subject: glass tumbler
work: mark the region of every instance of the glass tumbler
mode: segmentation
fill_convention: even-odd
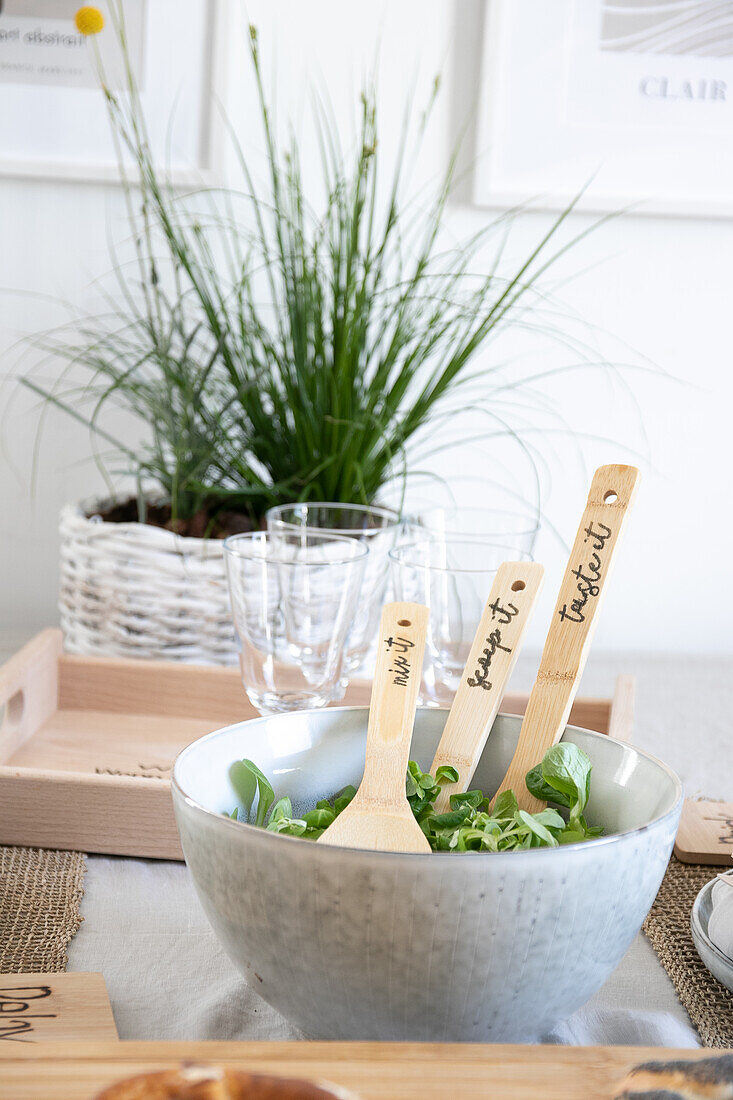
[[[240,649],[240,669],[245,690],[255,709],[264,714],[324,706],[338,695],[347,635],[357,610],[367,548],[360,541],[321,532],[310,531],[294,533],[280,532],[276,537],[264,531],[238,535],[225,539],[224,552],[232,611]]]
[[[390,553],[392,578],[396,599],[424,603],[431,608],[420,701],[423,706],[441,707],[450,706],[459,685],[465,663],[498,567],[505,561],[531,561],[531,555],[511,547],[499,546],[473,539],[437,535],[395,548]]]
[[[430,506],[416,509],[410,516],[408,531],[411,538],[419,539],[426,533],[432,536],[470,540],[478,539],[485,543],[499,545],[509,550],[532,554],[540,526],[539,517],[520,512],[502,509],[492,509],[445,505],[441,506]]]
[[[388,553],[396,544],[403,526],[399,514],[388,508],[326,502],[310,502],[279,506],[269,509],[266,515],[268,530],[274,535],[281,533],[323,532],[348,537],[361,543],[368,549],[358,606],[347,640],[344,662],[345,678],[363,663],[371,645],[376,636],[389,573]]]

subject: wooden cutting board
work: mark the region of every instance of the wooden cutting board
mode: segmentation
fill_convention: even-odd
[[[733,865],[733,803],[685,799],[674,850],[676,857],[683,862],[689,863],[728,866]]]
[[[694,1059],[711,1055],[710,1051],[628,1047],[517,1046],[482,1044],[426,1044],[277,1042],[223,1043],[126,1042],[122,1043],[44,1043],[31,1046],[0,1043],[0,1100],[92,1100],[99,1089],[125,1077],[177,1065],[183,1060],[223,1063],[246,1070],[330,1081],[351,1090],[363,1100],[443,1100],[450,1096],[469,1096],[474,1100],[596,1100],[611,1100],[617,1085],[629,1069],[640,1062],[663,1059]]]

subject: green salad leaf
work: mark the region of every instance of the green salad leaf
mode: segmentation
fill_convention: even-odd
[[[450,811],[435,815],[433,807],[442,783],[457,783],[460,777],[455,768],[447,766],[438,767],[435,777],[422,771],[415,761],[409,762],[406,778],[406,793],[413,812],[434,851],[463,852],[486,851],[496,852],[546,847],[555,848],[561,845],[580,842],[602,834],[602,828],[588,826],[583,813],[590,794],[591,761],[575,744],[561,742],[549,749],[541,763],[528,772],[525,780],[528,790],[539,799],[563,808],[567,816],[551,806],[534,815],[520,809],[514,791],[504,791],[496,797],[492,807],[490,798],[477,789],[450,795]],[[316,840],[354,798],[356,787],[348,786],[331,798],[319,801],[314,809],[294,818],[291,800],[287,795],[275,801],[273,788],[265,775],[248,759],[231,764],[229,777],[242,805],[225,816],[250,822],[255,795],[257,799],[254,824],[271,831]]]
[[[261,827],[265,824],[268,811],[275,799],[274,790],[269,780],[259,768],[250,760],[244,759],[233,763],[229,770],[229,778],[244,810],[244,815],[238,812],[228,815],[250,823],[252,806],[257,795],[257,804],[254,824]]]
[[[528,790],[539,799],[553,802],[568,808],[576,807],[578,813],[582,813],[589,797],[590,787],[591,764],[587,755],[571,743],[559,742],[548,750],[541,763],[535,766],[526,776]]]
[[[459,772],[453,766],[443,765],[436,770],[436,780],[438,784],[444,781],[448,783],[456,783],[459,779]]]

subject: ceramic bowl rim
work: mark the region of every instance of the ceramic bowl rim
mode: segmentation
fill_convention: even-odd
[[[565,730],[576,730],[611,742],[634,752],[650,761],[663,771],[672,782],[675,792],[674,804],[667,812],[639,826],[616,833],[562,846],[557,849],[528,849],[509,853],[477,852],[458,853],[448,852],[415,853],[395,852],[377,852],[373,849],[355,848],[346,849],[335,845],[319,845],[317,851],[328,853],[349,851],[357,856],[377,856],[400,860],[429,855],[443,859],[450,858],[454,863],[457,855],[471,856],[473,861],[511,854],[514,859],[533,857],[554,851],[573,852],[595,850],[599,847],[619,843],[634,835],[640,835],[672,818],[680,812],[683,796],[681,780],[671,768],[652,754],[605,734],[575,725],[567,725]],[[272,832],[260,827],[225,817],[203,805],[183,790],[176,776],[179,761],[198,745],[247,722],[264,721],[274,716],[260,716],[256,718],[233,723],[197,738],[177,754],[171,772],[171,787],[189,807],[213,819],[228,828],[245,829],[252,838],[267,839],[276,843],[303,844],[302,838]],[[368,712],[368,706],[327,707],[329,713],[340,713],[357,711]],[[300,715],[325,713],[320,707],[291,713]],[[497,717],[518,718],[522,716],[500,713]],[[420,708],[426,710],[447,710],[447,708]]]
[[[712,889],[716,884],[717,876],[702,887],[696,897],[691,911],[690,922],[690,927],[693,939],[699,938],[707,949],[714,955],[733,976],[733,961],[721,951],[718,947],[710,938],[701,918],[701,911],[703,896],[708,892],[712,893]]]

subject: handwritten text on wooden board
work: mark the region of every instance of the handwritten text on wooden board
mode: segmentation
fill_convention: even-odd
[[[118,1037],[103,977],[95,973],[53,973],[49,974],[0,974],[0,1044],[31,1043],[46,1040],[110,1040]]]

